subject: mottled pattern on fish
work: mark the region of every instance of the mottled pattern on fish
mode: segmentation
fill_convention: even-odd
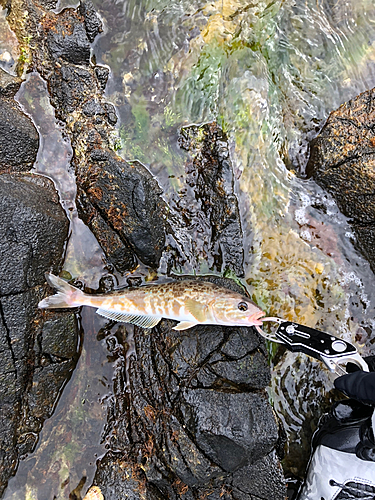
[[[186,280],[168,283],[144,286],[134,289],[128,289],[103,295],[92,295],[86,294],[57,277],[50,274],[45,277],[50,285],[58,290],[57,294],[46,298],[38,304],[40,308],[59,308],[83,306],[97,307],[97,313],[105,317],[119,321],[133,323],[143,327],[150,328],[156,325],[162,317],[176,320],[181,322],[174,328],[180,330],[189,328],[197,324],[241,325],[245,326],[262,325],[260,318],[265,315],[257,306],[246,297],[240,294],[206,281]]]

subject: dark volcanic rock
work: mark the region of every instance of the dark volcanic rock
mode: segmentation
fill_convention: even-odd
[[[30,170],[36,158],[39,146],[39,138],[38,133],[31,119],[24,114],[17,103],[11,99],[4,99],[3,96],[11,96],[17,91],[20,84],[18,79],[14,79],[6,77],[0,72],[0,172],[2,169],[24,171]]]
[[[94,89],[96,85],[96,80],[94,76],[91,72],[84,68],[63,63],[50,77],[49,82],[49,87],[52,103],[56,109],[56,116],[62,120],[66,119],[68,114],[80,109],[82,104],[86,100],[91,98]]]
[[[105,88],[108,80],[109,74],[109,70],[107,67],[98,65],[94,68],[95,74],[102,90],[104,91]]]
[[[77,360],[78,328],[75,316],[71,313],[55,314],[49,313],[45,322],[44,316],[36,307],[46,293],[44,282],[44,272],[52,269],[56,272],[57,265],[61,258],[68,233],[69,224],[52,183],[49,179],[29,174],[0,174],[0,232],[3,236],[0,243],[0,410],[1,419],[0,440],[0,495],[4,489],[10,476],[14,474],[20,457],[34,448],[44,420],[51,415],[62,388],[70,376]]]
[[[241,386],[238,375],[247,356],[257,355],[265,360],[263,343],[251,328],[224,328],[203,325],[181,332],[170,330],[175,322],[164,320],[151,331],[134,328],[136,355],[130,362],[129,375],[125,373],[126,355],[125,327],[118,327],[108,344],[118,359],[113,396],[105,438],[110,449],[119,451],[116,455],[111,451],[99,462],[94,482],[99,485],[104,495],[114,500],[129,495],[129,498],[172,499],[220,498],[235,500],[270,499],[281,500],[285,499],[285,485],[279,464],[273,451],[278,440],[278,429],[264,387],[269,383],[269,371],[266,361],[258,366],[258,381],[248,380]],[[214,371],[219,358],[221,364],[236,365],[236,369],[224,370],[224,376]],[[208,277],[210,281],[238,290],[233,281]],[[257,492],[254,477],[258,486],[273,477],[268,487],[262,485]],[[128,377],[128,390],[124,391],[126,377]]]
[[[48,31],[47,39],[48,47],[53,58],[61,58],[66,61],[76,64],[88,64],[90,59],[90,44],[84,27],[79,23],[73,24],[71,30],[68,31],[63,22],[56,24],[57,29]],[[70,19],[64,19],[65,23],[69,23]]]
[[[44,177],[27,174],[1,174],[0,179],[0,195],[1,233],[3,237],[0,241],[0,256],[4,264],[0,266],[0,295],[6,295],[24,292],[31,288],[44,283],[44,272],[60,261],[68,230],[68,221],[59,203],[59,199],[51,181]]]
[[[354,99],[344,104],[337,110],[331,113],[320,134],[311,142],[311,153],[307,169],[308,175],[313,176],[317,182],[334,196],[342,212],[350,218],[356,233],[359,244],[375,272],[375,247],[374,243],[375,229],[375,88],[361,94]]]
[[[160,195],[161,190],[157,182],[147,169],[137,162],[130,164],[118,158],[114,158],[112,154],[96,149],[91,155],[89,165],[82,167],[78,166],[77,172],[79,185],[81,185],[96,213],[88,214],[79,211],[81,217],[87,220],[91,229],[100,241],[101,237],[97,230],[99,226],[90,223],[94,220],[98,220],[99,214],[110,230],[114,231],[126,247],[131,248],[142,262],[153,267],[157,267],[164,247],[165,233],[165,226],[164,215],[166,211],[164,203]],[[114,261],[114,254],[104,247],[108,255],[116,266],[122,263]],[[78,208],[83,206],[85,202],[78,199]]]
[[[252,463],[268,454],[274,447],[278,437],[278,429],[268,402],[266,394],[228,393],[198,389],[186,389],[183,394],[183,413],[187,428],[196,439],[200,447],[209,458],[226,472],[233,472],[246,465]]]
[[[38,3],[45,8],[49,10],[55,9],[58,3],[58,0],[39,0]]]
[[[110,262],[113,263],[120,272],[124,272],[127,270],[134,269],[137,265],[137,261],[133,252],[129,246],[122,241],[117,233],[106,222],[99,212],[95,208],[90,201],[85,191],[77,187],[77,197],[76,199],[78,212],[80,217],[91,230],[95,236],[97,240]]]
[[[103,32],[102,23],[96,11],[95,10],[91,0],[80,0],[79,11],[82,16],[83,16],[84,20],[85,28],[87,36],[90,42],[93,42],[97,35]]]
[[[243,500],[263,498],[271,500],[283,499],[287,497],[275,496],[275,491],[277,491],[281,482],[283,482],[283,472],[275,452],[273,452],[265,457],[261,458],[250,466],[244,467],[233,475],[233,498],[237,500]]]
[[[21,79],[13,76],[8,73],[1,68],[0,69],[0,98],[6,98],[13,97],[19,89],[22,82]]]

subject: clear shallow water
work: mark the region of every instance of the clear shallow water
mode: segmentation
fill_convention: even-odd
[[[9,481],[9,485],[3,498],[7,500],[34,499],[43,500],[68,499],[71,492],[82,482],[83,492],[87,490],[93,479],[96,468],[96,460],[106,453],[106,443],[102,439],[107,412],[107,400],[110,398],[114,365],[113,361],[109,361],[106,342],[97,340],[95,333],[104,325],[105,321],[97,316],[93,310],[87,308],[82,313],[82,324],[85,334],[81,355],[72,377],[64,389],[53,416],[45,421],[36,450],[21,461],[16,476]]]
[[[15,68],[16,62],[19,56],[18,43],[17,38],[10,29],[6,21],[6,10],[0,7],[0,67],[9,73],[15,75]]]
[[[173,207],[183,183],[183,156],[176,146],[177,131],[183,124],[217,120],[230,137],[233,168],[238,177],[237,186],[244,232],[246,281],[255,300],[268,314],[284,317],[340,335],[349,340],[357,340],[365,355],[372,350],[374,317],[373,275],[368,265],[355,249],[355,241],[349,222],[339,212],[333,200],[312,181],[303,179],[308,155],[308,140],[315,136],[331,112],[342,103],[375,84],[375,10],[373,2],[285,1],[248,3],[243,1],[193,2],[145,1],[94,2],[106,23],[108,31],[98,40],[95,50],[99,62],[109,65],[113,74],[106,91],[109,100],[116,104],[120,117],[119,133],[124,158],[137,158],[147,164],[164,188],[167,200]],[[274,375],[269,394],[289,436],[288,456],[284,463],[286,471],[302,475],[308,456],[309,442],[320,412],[328,408],[331,401],[332,378],[320,365],[308,359],[278,353],[273,362]],[[311,403],[315,411],[307,410]]]
[[[234,0],[209,3],[201,1],[94,1],[95,5],[105,22],[106,30],[93,46],[98,62],[110,66],[111,76],[106,92],[108,100],[116,105],[119,118],[118,132],[123,158],[140,160],[147,165],[163,187],[166,200],[175,208],[184,185],[184,154],[177,145],[178,130],[182,125],[217,120],[230,137],[232,158],[244,232],[246,281],[255,301],[269,314],[287,318],[356,340],[365,355],[373,350],[374,312],[373,274],[357,250],[349,222],[339,212],[333,200],[312,181],[303,178],[308,152],[308,140],[315,136],[330,113],[342,103],[375,84],[375,8],[372,1],[285,1],[248,3]],[[332,399],[332,377],[320,364],[307,358],[278,351],[272,360],[273,376],[270,397],[289,437],[285,471],[301,475],[308,457],[310,439],[320,412],[328,408]],[[38,126],[41,134],[47,133],[39,155],[37,170],[54,178],[74,222],[64,269],[95,288],[100,276],[107,273],[103,256],[90,233],[76,217],[74,209],[74,176],[69,171],[70,150],[61,130],[57,130],[40,81],[26,88],[19,98]],[[106,417],[99,411],[85,414],[96,433],[88,437],[78,431],[73,437],[77,451],[92,443],[92,457],[79,461],[68,488],[55,488],[59,498],[65,498],[83,475],[93,476],[95,454],[100,454],[100,423]],[[48,442],[64,456],[67,448],[47,429],[58,425],[58,410],[46,425],[34,455],[21,464],[19,473],[10,485],[16,485],[22,469],[33,460],[36,468],[49,470],[54,458],[39,459]],[[64,392],[58,408],[71,404],[74,377]],[[175,272],[199,272],[207,267],[198,254],[195,268],[179,269]],[[29,498],[47,499],[38,488],[31,485]],[[90,323],[85,332],[87,338],[94,338],[98,327]],[[47,132],[43,131],[41,118],[47,114],[52,120]],[[90,352],[98,347],[95,340],[83,347]],[[74,376],[88,380],[78,367]],[[100,378],[94,363],[92,377]],[[40,92],[32,96],[31,88],[39,88]],[[86,386],[82,383],[81,399]],[[38,484],[26,478],[28,484]],[[110,365],[107,380],[111,379]]]

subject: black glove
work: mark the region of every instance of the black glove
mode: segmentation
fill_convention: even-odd
[[[371,372],[355,371],[355,372],[344,375],[336,379],[334,382],[335,387],[351,398],[366,404],[375,405],[375,372]]]

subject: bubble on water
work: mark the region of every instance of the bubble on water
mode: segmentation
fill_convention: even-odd
[[[339,281],[342,286],[347,285],[351,283],[355,283],[358,287],[363,288],[363,284],[361,279],[356,275],[354,271],[347,272],[341,268],[340,271],[341,277]]]
[[[304,240],[309,242],[313,239],[312,238],[310,231],[307,229],[303,229],[300,233],[300,237]]]
[[[306,208],[310,206],[311,206],[311,199],[305,192],[301,191],[300,190],[299,195],[299,196],[301,204],[300,208],[299,208],[295,210],[295,214],[294,216],[297,223],[302,226],[309,223],[309,220],[306,215]],[[309,242],[311,239],[311,235],[310,234],[310,239],[308,239]],[[301,236],[302,238],[302,233]]]

